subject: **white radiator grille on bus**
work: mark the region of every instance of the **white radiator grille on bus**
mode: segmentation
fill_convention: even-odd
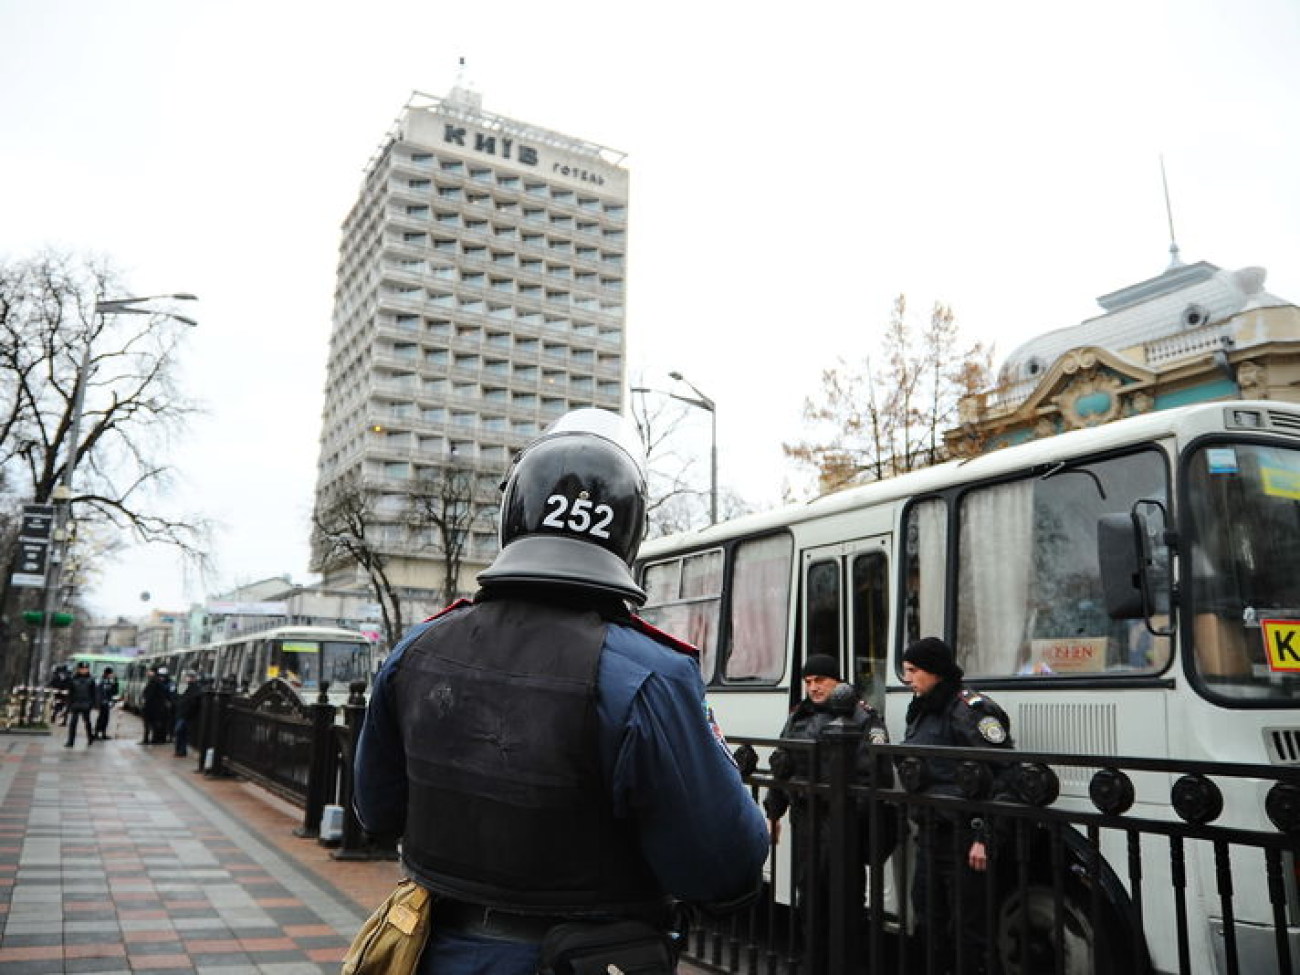
[[[1281,728],[1265,729],[1266,745],[1271,763],[1276,764],[1300,764],[1300,729],[1294,728],[1285,729]]]
[[[1017,710],[1017,721],[1012,730],[1017,747],[1031,751],[1112,755],[1117,755],[1117,709],[1114,703],[1091,704],[1075,703],[1033,703],[1021,702]],[[1055,767],[1062,784],[1086,785],[1095,770],[1072,767]]]
[[[1275,427],[1293,430],[1300,430],[1300,419],[1294,414],[1278,411],[1269,411],[1268,415],[1271,425]]]

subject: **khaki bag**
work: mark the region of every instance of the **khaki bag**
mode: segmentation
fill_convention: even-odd
[[[415,972],[430,933],[433,900],[427,890],[410,879],[404,879],[362,926],[344,957],[342,975],[410,975]]]

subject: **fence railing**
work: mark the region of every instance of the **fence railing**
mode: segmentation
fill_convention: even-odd
[[[294,832],[301,837],[317,838],[337,847],[331,855],[338,859],[392,859],[396,855],[393,847],[373,842],[363,834],[352,807],[352,761],[366,711],[365,683],[352,683],[348,700],[340,709],[328,702],[328,684],[323,684],[316,702],[305,704],[289,684],[273,679],[250,696],[236,695],[229,681],[205,692],[195,743],[199,757],[199,770],[212,777],[235,774],[253,781],[303,810],[303,819]],[[341,826],[338,837],[321,838],[322,819],[328,806],[341,809]]]
[[[686,944],[686,958],[709,971],[739,975],[849,975],[860,972],[1051,975],[1292,972],[1300,961],[1300,766],[1235,764],[1096,755],[870,744],[872,780],[859,778],[860,734],[835,720],[821,740],[735,739],[737,761],[757,800],[778,789],[790,799],[790,811],[771,847],[763,891],[747,909],[717,918],[702,912]],[[353,685],[346,705],[303,704],[289,686],[274,682],[245,699],[225,687],[207,691],[197,739],[200,767],[208,775],[241,774],[265,786],[304,810],[298,835],[316,837],[326,806],[342,807],[339,859],[393,857],[394,850],[371,845],[352,812],[352,762],[365,712],[364,685]],[[965,867],[970,841],[987,840],[989,868],[978,873]],[[955,786],[937,795],[933,771],[939,761],[955,772]],[[1012,783],[1013,796],[992,797],[994,780]],[[772,765],[776,748],[796,760]],[[1062,779],[1087,788],[1061,788]]]
[[[1136,975],[1152,971],[1188,973],[1291,972],[1300,962],[1300,914],[1296,860],[1300,847],[1300,767],[872,744],[877,775],[869,785],[856,780],[857,735],[834,723],[823,740],[733,739],[738,760],[757,800],[776,788],[790,796],[794,824],[788,815],[770,853],[763,895],[746,911],[724,918],[703,917],[688,941],[687,958],[712,972],[778,975],[869,972]],[[956,769],[956,795],[937,795],[929,786],[935,761]],[[965,867],[970,841],[987,838],[990,866],[981,873]],[[1087,798],[1062,794],[1058,776],[1067,770],[1086,776]],[[1014,782],[1014,800],[990,798],[995,768]],[[799,756],[799,776],[769,762],[776,747]]]

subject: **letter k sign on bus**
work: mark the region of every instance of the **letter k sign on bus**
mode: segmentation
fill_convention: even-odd
[[[1300,621],[1282,620],[1261,620],[1261,626],[1270,670],[1278,672],[1300,672]]]

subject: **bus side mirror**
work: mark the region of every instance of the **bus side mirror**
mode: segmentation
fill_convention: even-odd
[[[1146,616],[1142,587],[1143,560],[1140,548],[1142,533],[1136,518],[1132,513],[1103,514],[1098,520],[1098,561],[1107,613],[1113,619],[1140,619]]]

